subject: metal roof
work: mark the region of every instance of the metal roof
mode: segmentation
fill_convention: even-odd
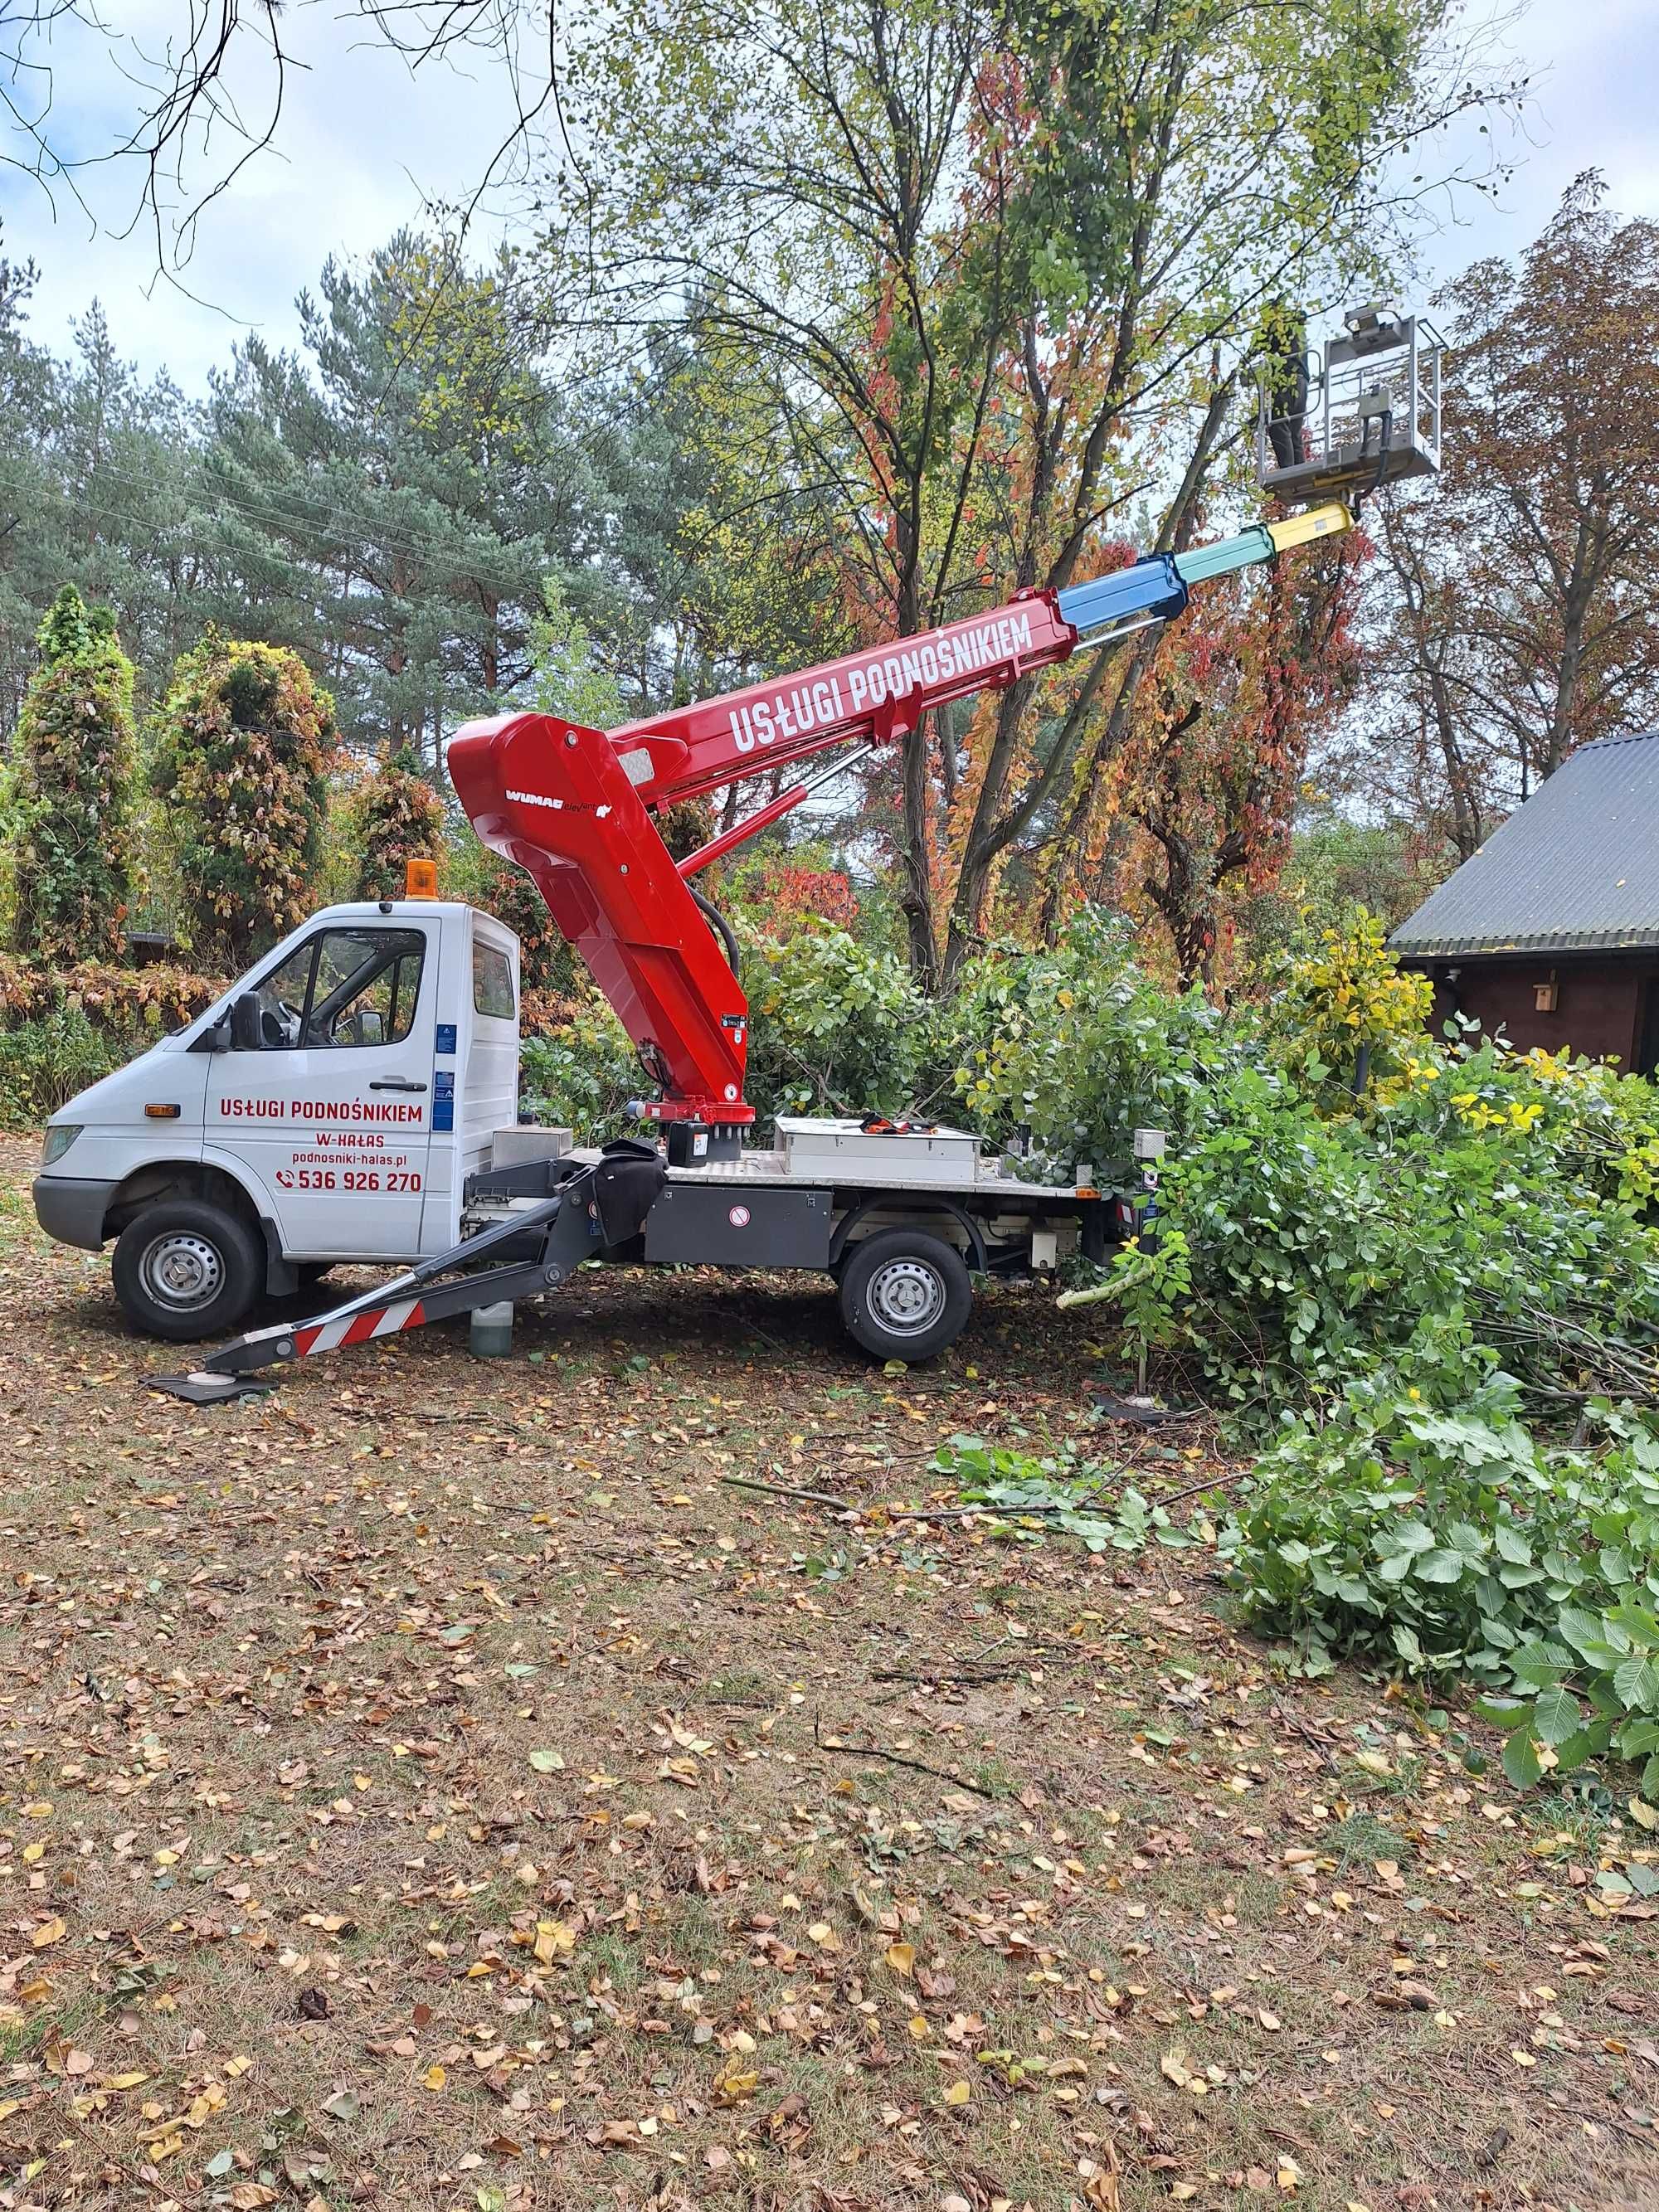
[[[1394,933],[1391,942],[1397,952],[1412,957],[1598,950],[1659,949],[1659,732],[1604,739],[1579,749]]]

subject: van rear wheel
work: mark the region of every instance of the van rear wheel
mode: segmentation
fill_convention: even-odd
[[[967,1266],[957,1248],[919,1229],[892,1228],[850,1246],[839,1269],[839,1304],[843,1323],[856,1342],[872,1356],[912,1362],[933,1357],[954,1342],[967,1322],[972,1306],[972,1286]]]
[[[234,1329],[251,1310],[264,1279],[263,1256],[252,1230],[231,1212],[204,1200],[162,1200],[143,1210],[123,1231],[115,1248],[112,1273],[118,1297],[134,1328],[149,1335],[172,1342],[189,1342]]]

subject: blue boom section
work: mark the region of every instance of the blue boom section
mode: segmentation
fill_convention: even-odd
[[[1089,581],[1061,590],[1057,596],[1060,614],[1077,630],[1081,644],[1143,620],[1171,620],[1184,610],[1188,598],[1188,585],[1179,574],[1173,556],[1155,556]]]
[[[1092,580],[1062,590],[1057,594],[1059,612],[1078,631],[1079,646],[1103,643],[1151,623],[1172,619],[1184,610],[1192,585],[1274,559],[1278,554],[1326,536],[1340,534],[1353,527],[1352,517],[1340,503],[1331,503],[1305,513],[1252,527],[1227,538],[1175,555],[1156,555]]]

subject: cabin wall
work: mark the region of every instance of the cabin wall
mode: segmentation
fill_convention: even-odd
[[[1562,1049],[1594,1059],[1613,1059],[1624,1071],[1651,1072],[1659,1035],[1659,960],[1604,956],[1557,955],[1407,962],[1429,973],[1435,983],[1434,1030],[1455,1012],[1474,1018],[1487,1036],[1502,1031],[1516,1049]],[[1553,1012],[1538,1010],[1536,988],[1554,980],[1558,1001]]]

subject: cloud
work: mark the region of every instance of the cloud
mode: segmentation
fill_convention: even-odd
[[[258,158],[205,214],[180,286],[157,274],[154,234],[142,224],[124,237],[142,182],[131,164],[81,173],[97,228],[60,184],[55,204],[18,172],[0,167],[0,206],[9,252],[34,256],[43,269],[33,319],[36,334],[58,347],[94,295],[104,302],[118,348],[149,373],[165,367],[191,392],[249,328],[281,344],[296,334],[293,295],[314,281],[329,252],[361,257],[421,213],[428,200],[455,202],[470,195],[513,116],[510,88],[501,68],[476,52],[411,70],[365,26],[353,0],[301,0],[281,17],[295,58],[276,149]],[[1468,195],[1424,248],[1425,291],[1486,253],[1513,253],[1536,234],[1573,176],[1591,165],[1607,173],[1611,204],[1621,213],[1659,215],[1659,155],[1650,125],[1659,83],[1650,0],[1537,0],[1510,35],[1518,68],[1539,81],[1524,134],[1511,143],[1497,130],[1498,153],[1522,165],[1494,203]],[[131,115],[131,96],[104,44],[70,28],[57,43],[54,130],[77,151],[108,144]],[[127,0],[117,15],[140,51],[158,53],[179,15],[179,0]],[[248,50],[234,91],[250,117],[262,116],[270,92]],[[1476,131],[1458,126],[1441,150],[1478,165],[1485,147]],[[487,248],[506,227],[500,208],[481,213],[474,235]]]
[[[70,323],[96,297],[106,307],[118,348],[149,374],[165,368],[190,392],[250,329],[278,344],[295,336],[295,294],[311,285],[329,253],[356,258],[380,245],[403,222],[418,222],[428,202],[455,203],[471,195],[514,113],[506,75],[481,55],[467,55],[464,69],[441,58],[416,71],[383,46],[344,0],[314,1],[282,16],[295,65],[289,73],[277,137],[203,214],[189,258],[174,279],[158,269],[155,225],[147,212],[133,225],[143,181],[140,165],[130,161],[80,171],[75,179],[91,216],[62,179],[47,192],[15,168],[0,168],[0,211],[9,254],[35,258],[42,271],[31,318],[34,335],[57,348],[67,343]],[[54,138],[80,153],[109,144],[132,120],[131,100],[108,48],[83,31],[70,31],[54,47]],[[144,0],[122,11],[122,21],[139,51],[157,54],[177,0]],[[262,124],[273,85],[248,48],[233,88],[243,114]],[[191,155],[185,179],[198,192],[236,154],[235,141],[223,131]],[[472,234],[483,250],[501,234],[500,209],[481,209]]]

